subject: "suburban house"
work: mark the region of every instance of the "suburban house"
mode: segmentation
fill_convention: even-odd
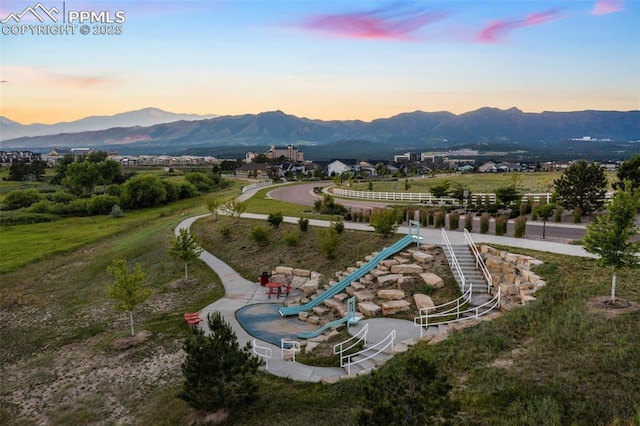
[[[479,167],[478,171],[482,173],[490,172],[494,173],[507,172],[522,172],[523,168],[521,164],[517,163],[501,163],[487,162]]]
[[[345,172],[348,172],[354,174],[359,173],[360,169],[360,162],[356,159],[334,159],[336,160],[331,160],[327,166],[327,176],[333,176],[340,175]]]
[[[270,165],[263,163],[251,163],[247,163],[235,170],[235,176],[243,178],[252,178],[263,179],[268,178],[271,171]]]

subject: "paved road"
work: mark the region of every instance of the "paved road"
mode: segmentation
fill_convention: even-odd
[[[299,185],[283,185],[269,191],[268,195],[273,199],[310,206],[322,195],[314,193],[314,187],[326,187],[334,185],[334,183],[325,181]],[[585,234],[585,225],[564,224],[560,224],[552,222],[547,222],[545,226],[545,239],[550,241],[561,242],[567,242],[573,240],[579,240],[583,238]],[[365,200],[357,200],[340,198],[339,203],[353,210],[370,210],[376,207],[385,207],[390,203]],[[543,227],[543,223],[530,221],[526,224],[526,237],[533,239],[542,239]],[[513,223],[509,223],[507,235],[513,235]],[[480,226],[479,218],[475,218],[474,223],[474,229],[478,230]],[[493,234],[493,223],[489,231]],[[463,219],[460,219],[460,226],[463,226]]]

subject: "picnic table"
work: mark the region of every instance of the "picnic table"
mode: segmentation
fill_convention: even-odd
[[[291,286],[285,284],[285,283],[277,281],[269,281],[265,286],[268,290],[264,293],[267,294],[270,300],[271,295],[276,295],[278,299],[282,295],[288,296],[291,289]]]

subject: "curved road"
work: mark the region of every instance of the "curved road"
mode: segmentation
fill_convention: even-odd
[[[334,185],[334,183],[324,181],[306,184],[296,185],[281,185],[267,193],[272,199],[310,206],[321,196],[313,192],[315,187],[326,187]],[[585,234],[585,225],[564,224],[560,224],[548,221],[546,224],[545,236],[546,240],[560,242],[567,242],[571,240],[581,240]],[[389,205],[389,203],[364,200],[359,200],[340,198],[339,203],[353,210],[370,210],[377,207],[381,208]],[[532,239],[542,239],[543,225],[540,221],[529,221],[526,225],[526,237]],[[513,235],[513,223],[509,222],[507,235]],[[479,217],[474,220],[474,229],[479,229]],[[490,231],[493,233],[493,222]],[[464,223],[461,219],[460,226]]]

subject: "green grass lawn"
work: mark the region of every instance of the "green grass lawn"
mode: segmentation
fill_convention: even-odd
[[[3,228],[0,244],[3,271],[0,276],[0,326],[2,386],[0,390],[0,424],[193,424],[206,419],[206,413],[195,412],[177,397],[182,381],[180,368],[182,339],[190,332],[181,315],[201,308],[222,296],[221,279],[200,261],[189,265],[189,275],[197,281],[179,286],[185,266],[167,254],[175,226],[185,217],[205,212],[203,197],[160,208],[128,213],[122,220],[105,217],[65,219],[41,226]],[[511,248],[507,250],[532,255],[546,262],[537,271],[548,283],[536,295],[537,301],[505,313],[499,318],[457,333],[438,345],[419,343],[378,370],[383,377],[392,376],[417,357],[434,364],[452,388],[449,397],[460,405],[458,415],[446,419],[450,425],[510,425],[571,424],[640,425],[640,310],[613,311],[599,308],[595,301],[609,293],[612,271],[598,267],[593,260]],[[221,238],[217,226],[230,218],[198,220],[195,227],[207,249],[223,258],[249,278],[280,264],[331,273],[354,265],[355,261],[390,243],[374,234],[345,231],[337,256],[333,260],[321,256],[314,228],[301,235],[298,247],[288,247],[280,236],[296,226],[270,231],[271,241],[266,247],[256,247],[247,235],[252,225],[268,226],[265,222],[239,220],[227,240]],[[262,373],[258,374],[259,399],[235,412],[225,424],[238,425],[341,425],[356,424],[355,414],[371,405],[371,395],[366,394],[366,376],[330,385],[294,382]],[[115,312],[105,290],[112,281],[105,269],[115,257],[142,263],[154,295],[135,310],[136,330],[150,330],[153,337],[139,345],[120,350],[114,344],[128,333],[128,316]],[[640,276],[637,270],[623,270],[618,277],[618,297],[640,305]],[[274,201],[270,208],[295,217],[295,208]],[[411,389],[407,387],[405,400],[411,400]]]
[[[540,193],[553,192],[554,180],[560,178],[562,172],[537,172],[533,173],[485,173],[463,174],[457,173],[444,176],[439,175],[435,177],[413,178],[409,180],[410,188],[405,191],[405,178],[394,181],[373,181],[373,191],[385,192],[430,192],[430,187],[441,184],[445,180],[450,182],[452,187],[456,184],[462,184],[469,188],[471,193],[486,193],[494,192],[498,188],[510,185],[515,182],[523,193]],[[365,191],[369,191],[367,182],[360,182],[352,185],[350,189]],[[605,172],[610,185],[617,180],[615,172]]]

